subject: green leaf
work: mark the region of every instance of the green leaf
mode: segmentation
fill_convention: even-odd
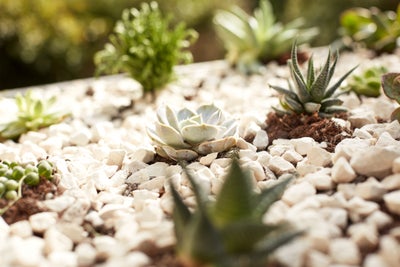
[[[327,88],[329,81],[329,77],[331,51],[329,50],[328,54],[327,59],[321,71],[316,78],[315,81],[310,88],[310,93],[314,102],[321,102],[324,97],[326,88]]]
[[[391,99],[396,100],[400,105],[400,73],[388,73],[382,76],[382,85],[385,95]]]
[[[307,88],[311,88],[312,84],[313,84],[315,79],[314,68],[313,58],[312,55],[309,59],[308,65],[307,76]]]
[[[359,66],[356,66],[351,69],[344,75],[333,85],[325,92],[324,98],[328,98],[332,96],[339,87],[344,80]]]
[[[250,218],[252,213],[252,207],[251,203],[253,192],[251,177],[248,172],[242,170],[237,159],[233,159],[232,163],[221,189],[216,198],[216,201],[212,211],[214,223],[219,227],[223,227],[236,220]]]

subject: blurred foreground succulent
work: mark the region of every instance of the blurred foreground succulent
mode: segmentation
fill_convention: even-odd
[[[97,73],[117,73],[121,71],[126,72],[134,79],[142,85],[144,92],[153,92],[161,88],[172,80],[174,72],[173,67],[180,63],[188,63],[192,61],[192,54],[188,51],[184,51],[197,37],[197,33],[193,30],[186,29],[185,23],[181,23],[171,28],[171,16],[163,16],[156,2],[143,3],[140,10],[134,8],[129,10],[124,10],[122,16],[122,20],[118,21],[115,27],[114,32],[110,37],[110,43],[106,44],[104,50],[98,52],[95,56],[95,63],[97,67]]]
[[[355,93],[355,94],[359,96],[376,97],[380,96],[381,92],[381,76],[387,72],[386,68],[382,66],[376,66],[369,68],[365,69],[362,73],[350,76],[345,87],[341,88],[344,90],[349,92],[351,91]]]
[[[30,164],[25,165],[14,162],[10,162],[4,161],[0,162],[0,198],[4,198],[10,201],[7,206],[0,209],[0,215],[4,213],[15,201],[22,197],[22,192],[21,192],[23,184],[30,186],[36,186],[40,183],[40,179],[52,180],[53,170],[52,164],[46,160],[41,160],[38,164],[34,165]]]
[[[340,106],[343,102],[334,94],[340,85],[356,67],[353,68],[340,78],[336,83],[329,87],[329,83],[334,73],[338,58],[338,54],[337,53],[331,65],[331,52],[329,51],[325,64],[317,73],[314,69],[313,57],[310,58],[308,64],[307,76],[305,78],[300,70],[297,59],[297,49],[295,43],[292,48],[291,59],[287,61],[290,69],[292,83],[288,81],[289,89],[286,89],[279,86],[270,85],[270,87],[282,94],[280,101],[283,110],[275,109],[278,114],[296,113],[297,114],[312,114],[318,112],[320,116],[329,116],[335,113],[347,111],[345,108]]]
[[[234,6],[231,11],[219,10],[215,16],[214,21],[217,33],[224,44],[227,51],[227,60],[241,71],[248,73],[257,71],[260,64],[277,59],[290,51],[291,44],[296,37],[299,43],[304,43],[308,42],[318,34],[317,28],[301,28],[306,23],[302,18],[297,19],[286,24],[281,23],[276,21],[271,4],[266,0],[260,2],[260,7],[255,10],[253,16],[248,15],[246,12],[237,6]]]
[[[340,20],[341,26],[341,35],[342,33],[344,43],[349,46],[354,46],[352,42],[373,50],[379,53],[386,52],[393,52],[393,50],[400,46],[400,3],[397,8],[397,12],[391,11],[382,11],[375,7],[372,7],[368,9],[364,8],[353,8],[345,11],[342,15]]]
[[[173,218],[177,243],[176,248],[178,256],[185,266],[208,266],[229,267],[268,266],[266,262],[268,257],[278,248],[288,243],[301,234],[301,232],[291,229],[290,225],[284,222],[277,224],[263,224],[263,217],[273,203],[279,200],[285,189],[292,179],[288,177],[282,177],[272,186],[257,193],[253,187],[251,175],[240,167],[237,159],[234,159],[228,173],[215,201],[211,201],[204,193],[196,182],[193,176],[186,172],[196,198],[197,207],[192,211],[184,202],[171,182],[171,190],[174,202]]]
[[[40,129],[60,122],[68,116],[70,115],[65,112],[54,111],[53,108],[56,101],[56,96],[47,99],[41,98],[38,96],[34,96],[32,91],[28,91],[23,95],[19,93],[15,96],[15,100],[18,110],[16,119],[4,124],[0,125],[0,140],[4,140],[11,139],[15,140],[19,138],[21,134],[31,131],[36,131]]]
[[[382,85],[385,95],[391,99],[392,99],[396,101],[400,104],[400,73],[388,73],[382,76]],[[400,107],[398,107],[392,112],[391,117],[392,120],[398,120],[400,123]]]
[[[221,110],[213,104],[200,106],[196,111],[184,108],[176,112],[168,106],[163,106],[158,109],[157,114],[158,121],[156,121],[154,128],[148,128],[148,134],[156,146],[156,151],[160,156],[178,161],[179,160],[192,160],[196,158],[200,155],[204,155],[215,152],[222,152],[236,145],[236,140],[237,124],[235,119],[227,119]]]

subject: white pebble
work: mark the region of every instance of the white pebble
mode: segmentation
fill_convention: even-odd
[[[314,146],[310,148],[307,153],[307,160],[308,160],[310,164],[318,166],[324,167],[330,164],[331,162],[331,157],[332,159],[331,153],[322,148],[317,146]]]
[[[284,173],[293,172],[295,171],[295,167],[289,162],[280,157],[276,156],[274,156],[270,159],[268,167],[271,170],[278,175],[280,175]]]
[[[295,139],[291,139],[290,142],[294,147],[296,151],[297,152],[302,155],[304,156],[305,155],[310,151],[312,147],[317,146],[318,146],[318,144],[315,140],[310,137],[303,137],[301,138]]]
[[[352,240],[342,238],[339,238],[331,240],[329,248],[329,254],[333,262],[333,263],[342,264],[355,265],[359,265],[361,261],[361,257],[360,252],[357,246]]]
[[[73,247],[73,241],[54,227],[50,227],[44,234],[44,238],[45,244],[44,250],[46,254],[50,254],[51,252],[58,251],[71,251]]]
[[[383,198],[386,206],[389,210],[391,212],[395,214],[400,215],[400,190],[397,190],[384,195]]]
[[[361,251],[369,251],[377,247],[379,240],[378,234],[379,236],[379,234],[375,226],[370,224],[362,223],[357,223],[359,224],[354,224],[349,227],[347,231],[350,236],[350,237],[357,245]]]
[[[77,266],[78,262],[77,256],[74,252],[70,251],[54,251],[49,254],[48,257],[49,264],[52,266],[67,267],[73,267]]]
[[[37,213],[29,217],[29,221],[31,225],[32,229],[35,233],[42,233],[44,232],[52,226],[56,224],[58,216],[59,215],[55,212],[40,212],[42,213]]]
[[[383,185],[374,178],[370,176],[365,182],[359,183],[356,185],[355,190],[356,195],[366,200],[372,200],[377,201],[381,199],[382,197],[386,192],[386,190]]]
[[[28,238],[26,237],[32,236],[33,233],[31,225],[28,220],[24,220],[16,222],[12,224],[11,224],[9,228],[10,234],[18,236],[24,238]]]
[[[286,203],[292,206],[308,197],[316,194],[316,190],[315,187],[308,182],[304,181],[297,184],[295,184],[289,187],[284,193],[282,197],[282,200]]]
[[[257,147],[257,149],[262,150],[263,150],[267,147],[269,143],[269,139],[266,131],[262,130],[258,130],[256,133],[255,137],[253,141],[253,145]]]
[[[337,183],[347,183],[352,181],[356,178],[356,174],[355,172],[349,163],[344,157],[340,157],[334,164],[332,168],[332,172],[331,177],[332,175],[332,180]]]
[[[77,245],[75,249],[75,252],[77,256],[77,261],[79,266],[89,266],[93,264],[95,260],[97,252],[96,251],[96,250],[91,244],[87,243],[81,243]]]
[[[119,169],[122,165],[126,154],[126,151],[122,149],[114,149],[109,152],[107,163],[109,165],[115,165],[119,167]]]

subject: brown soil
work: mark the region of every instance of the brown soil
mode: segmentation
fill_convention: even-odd
[[[46,210],[40,205],[40,201],[45,200],[47,194],[50,193],[56,195],[60,193],[57,189],[57,186],[51,181],[42,178],[40,184],[36,186],[31,186],[23,185],[22,190],[22,198],[15,202],[2,216],[5,221],[9,224],[19,221],[28,219],[32,215],[41,212]],[[4,199],[0,199],[0,209],[8,205],[9,201]]]
[[[266,122],[267,126],[266,129],[271,144],[273,140],[281,138],[284,139],[289,139],[305,137],[310,137],[319,142],[326,142],[327,146],[326,151],[333,152],[337,144],[344,139],[350,137],[352,133],[351,131],[338,125],[329,118],[320,117],[316,114],[310,115],[301,115],[295,114],[279,116],[274,112],[270,112],[267,116]]]

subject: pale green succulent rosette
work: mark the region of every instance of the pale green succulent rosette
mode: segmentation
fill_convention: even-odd
[[[226,119],[222,111],[213,104],[199,106],[201,107],[194,111],[187,108],[176,111],[168,106],[161,106],[157,112],[157,117],[158,121],[155,122],[155,127],[147,129],[148,135],[156,146],[156,151],[160,156],[178,161],[179,160],[192,160],[196,158],[200,155],[204,155],[215,152],[223,152],[236,145],[237,124],[235,119]]]

